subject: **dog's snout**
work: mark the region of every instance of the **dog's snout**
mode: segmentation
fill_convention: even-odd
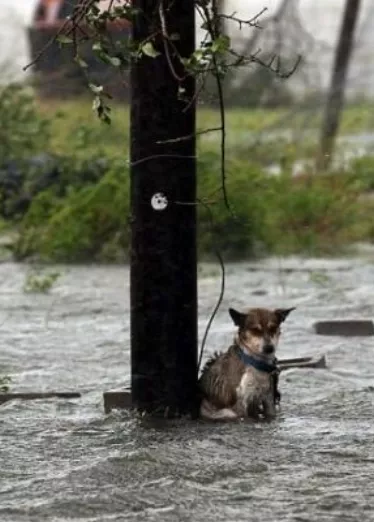
[[[274,345],[269,343],[268,343],[266,344],[265,344],[263,348],[263,352],[267,354],[270,354],[274,352]]]

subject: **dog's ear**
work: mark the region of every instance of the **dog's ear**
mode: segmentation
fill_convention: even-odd
[[[239,312],[232,308],[229,308],[229,313],[235,325],[239,327],[239,328],[243,326],[244,326],[245,320],[247,315],[240,312]]]
[[[276,309],[275,312],[279,322],[279,324],[285,321],[285,320],[291,311],[295,310],[295,307],[291,307],[293,308],[285,309]]]

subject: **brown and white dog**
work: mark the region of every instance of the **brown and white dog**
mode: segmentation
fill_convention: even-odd
[[[279,393],[277,388],[278,376],[275,353],[280,334],[280,327],[288,315],[295,308],[270,310],[261,308],[249,309],[245,314],[230,308],[229,313],[238,330],[233,343],[226,352],[214,355],[204,366],[199,382],[199,386],[202,397],[200,408],[200,417],[210,420],[225,420],[249,417],[257,419],[261,416],[270,419],[276,415],[276,403]]]

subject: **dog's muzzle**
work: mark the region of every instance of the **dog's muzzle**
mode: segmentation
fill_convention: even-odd
[[[272,354],[275,350],[275,348],[273,344],[265,344],[263,347],[263,352],[266,354]]]

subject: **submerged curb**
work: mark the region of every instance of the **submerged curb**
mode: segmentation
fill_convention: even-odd
[[[374,335],[374,325],[373,321],[367,320],[332,320],[328,321],[321,321],[317,322],[313,325],[316,334],[330,336],[343,336],[347,337],[354,336],[370,336]]]
[[[39,392],[9,393],[0,393],[0,404],[13,400],[34,400],[43,399],[58,398],[65,399],[76,398],[80,398],[81,394],[77,392]]]

